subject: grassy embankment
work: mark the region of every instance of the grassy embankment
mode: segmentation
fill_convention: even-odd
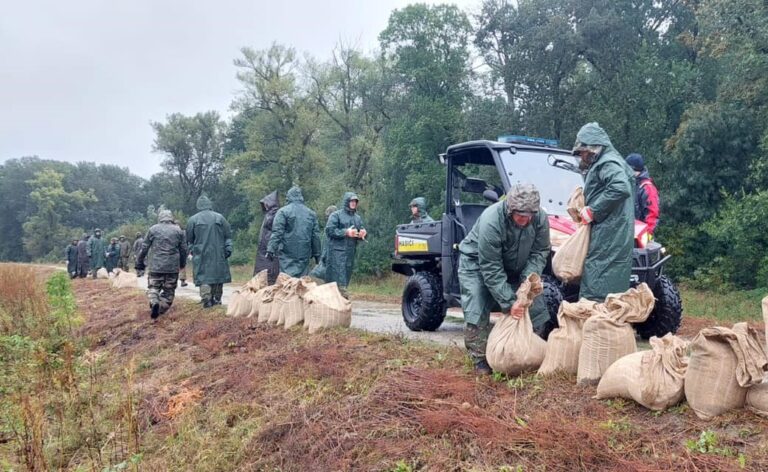
[[[78,280],[72,287],[61,273],[46,281],[27,267],[0,265],[0,354],[3,358],[0,403],[0,468],[43,470],[379,470],[386,471],[443,470],[507,471],[528,470],[768,470],[768,422],[745,411],[730,413],[707,423],[696,418],[684,404],[662,413],[652,413],[627,400],[593,401],[594,387],[576,387],[569,375],[543,379],[532,375],[475,379],[460,349],[412,342],[402,338],[344,330],[315,335],[257,324],[251,319],[225,317],[221,309],[203,311],[198,305],[181,300],[156,323],[148,321],[145,296],[138,290],[112,290],[106,281]],[[757,317],[757,306],[736,314],[735,299],[701,302],[701,310],[729,302],[732,318]],[[689,333],[709,322],[691,317],[682,330]]]

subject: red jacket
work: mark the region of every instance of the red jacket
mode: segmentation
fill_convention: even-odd
[[[659,218],[659,200],[658,191],[653,181],[649,176],[648,171],[644,170],[641,174],[636,177],[636,187],[635,218],[644,222],[648,225],[648,231],[653,234],[657,226]]]

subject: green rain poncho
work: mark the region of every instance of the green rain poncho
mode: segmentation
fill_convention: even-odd
[[[477,324],[485,322],[493,306],[498,305],[503,313],[508,313],[516,300],[516,291],[522,281],[532,273],[541,274],[547,263],[550,250],[549,221],[546,212],[539,207],[538,196],[534,206],[520,205],[515,209],[527,211],[537,211],[530,224],[524,227],[517,226],[510,218],[512,211],[509,207],[509,199],[515,200],[515,196],[508,196],[506,200],[493,204],[484,211],[469,234],[459,245],[460,257],[459,277],[461,286],[462,304],[466,323]],[[535,327],[541,326],[549,317],[543,298],[538,296],[530,310],[531,319]]]
[[[93,271],[97,271],[100,268],[105,267],[106,259],[106,245],[101,236],[101,232],[98,228],[94,233],[99,232],[99,237],[93,236],[88,240],[87,253],[90,258],[90,267]]]
[[[212,202],[204,195],[197,200],[197,207],[199,211],[188,220],[186,230],[187,244],[193,256],[194,280],[196,286],[227,283],[231,281],[230,267],[227,260],[233,250],[230,225],[222,215],[211,210]]]
[[[587,206],[591,208],[594,220],[591,229],[591,237],[580,288],[580,297],[602,302],[609,293],[620,293],[629,290],[632,264],[632,254],[634,235],[634,179],[633,172],[613,146],[607,134],[597,123],[588,123],[581,128],[577,135],[577,145],[603,146],[604,150],[589,167],[585,180],[584,191]]]
[[[337,282],[339,287],[347,287],[351,278],[357,245],[361,239],[348,238],[345,233],[349,228],[353,227],[358,230],[365,228],[362,219],[355,210],[352,210],[349,206],[351,200],[358,200],[357,194],[348,191],[343,197],[342,208],[331,214],[328,220],[325,230],[328,241],[328,251],[326,263],[326,282]]]
[[[305,205],[302,192],[299,187],[292,187],[286,194],[286,205],[276,212],[272,226],[272,232],[267,249],[268,253],[279,255],[279,271],[295,277],[307,275],[310,258],[314,257],[319,260],[321,253],[320,231],[316,213]]]
[[[427,208],[426,199],[422,197],[416,197],[411,201],[409,206],[412,207],[414,206],[418,208],[418,215],[412,215],[411,223],[427,223],[435,221],[428,213]]]

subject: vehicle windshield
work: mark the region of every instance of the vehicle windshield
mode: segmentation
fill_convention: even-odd
[[[519,149],[514,154],[509,150],[503,150],[499,152],[504,169],[508,176],[511,185],[518,183],[532,183],[540,192],[542,208],[549,214],[556,215],[566,215],[567,203],[572,191],[576,188],[584,185],[582,175],[577,173],[550,165],[550,153],[558,158],[578,166],[577,159],[567,154],[554,153],[544,150]]]

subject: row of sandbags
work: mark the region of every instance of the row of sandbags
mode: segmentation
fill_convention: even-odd
[[[279,274],[275,284],[267,286],[267,272],[263,270],[235,293],[227,308],[227,315],[236,316],[255,317],[260,322],[283,327],[287,329],[301,325],[311,333],[337,327],[349,327],[351,323],[352,303],[342,296],[336,283],[318,285],[308,277],[293,278],[283,273]]]
[[[560,371],[575,374],[579,384],[597,384],[597,399],[619,397],[631,399],[652,410],[661,410],[677,404],[685,397],[698,417],[710,418],[736,408],[747,407],[761,415],[768,416],[768,358],[756,332],[744,323],[738,323],[731,328],[716,327],[702,330],[690,344],[671,334],[650,340],[651,350],[638,352],[632,323],[645,321],[653,309],[655,299],[645,283],[622,294],[610,294],[604,303],[582,300],[576,303],[563,302],[558,313],[559,328],[552,331],[547,342],[535,335],[527,309],[542,290],[541,278],[534,274],[521,284],[516,296],[526,306],[526,314],[519,321],[507,315],[497,322],[489,336],[486,354],[489,365],[496,371],[511,375],[538,370],[538,374],[545,375]],[[768,339],[768,296],[762,303]]]

